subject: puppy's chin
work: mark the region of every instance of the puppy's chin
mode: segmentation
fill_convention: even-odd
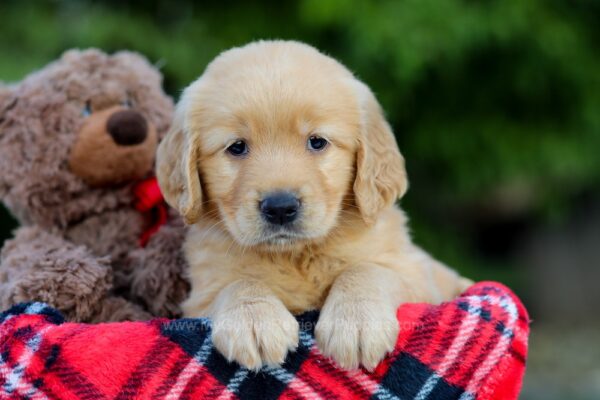
[[[262,251],[273,253],[277,253],[292,252],[301,250],[307,246],[310,242],[310,240],[292,237],[280,236],[281,237],[272,238],[264,241],[257,245],[256,246],[257,250]]]
[[[241,246],[253,248],[259,251],[268,252],[290,252],[302,250],[304,248],[308,245],[322,239],[322,237],[308,236],[292,232],[281,231],[277,233],[264,233],[256,235],[253,239],[248,239],[248,236],[238,237],[234,234],[234,238]]]
[[[308,232],[297,229],[279,229],[275,230],[268,226],[259,226],[254,230],[245,232],[238,229],[229,229],[229,232],[235,241],[242,247],[256,249],[257,251],[274,253],[275,252],[293,252],[302,250],[307,246],[322,241],[328,234],[330,230],[319,230],[319,232]]]

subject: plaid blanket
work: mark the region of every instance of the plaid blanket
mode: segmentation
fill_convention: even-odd
[[[158,320],[90,325],[65,322],[58,312],[42,303],[19,304],[0,315],[0,399],[265,399],[472,399],[517,399],[524,373],[529,325],[528,315],[522,304],[509,289],[497,283],[483,282],[475,285],[454,301],[437,306],[422,304],[407,304],[400,307],[397,314],[401,329],[395,350],[372,374],[363,370],[347,371],[340,369],[319,353],[314,341],[313,330],[318,314],[311,312],[298,317],[302,331],[299,348],[279,367],[266,367],[255,373],[229,363],[212,347],[210,339],[210,321],[201,319]]]

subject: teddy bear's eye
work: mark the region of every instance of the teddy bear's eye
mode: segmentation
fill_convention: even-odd
[[[123,106],[127,108],[133,108],[133,102],[130,98],[126,98],[121,104]]]
[[[84,106],[82,110],[82,115],[83,117],[87,117],[91,115],[92,113],[91,101],[87,101]]]

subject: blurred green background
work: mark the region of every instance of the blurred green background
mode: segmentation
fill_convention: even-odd
[[[73,47],[98,47],[108,51],[131,49],[143,53],[163,70],[166,90],[177,99],[181,89],[202,73],[207,63],[224,49],[266,37],[304,40],[343,62],[373,89],[386,110],[406,159],[412,187],[402,203],[410,215],[414,239],[437,257],[474,279],[494,279],[510,285],[523,298],[533,317],[530,360],[522,399],[600,399],[600,293],[597,289],[600,273],[600,6],[599,0],[402,0],[360,1],[320,0],[251,2],[238,0],[199,2],[177,0],[125,1],[1,1],[0,6],[0,81],[16,82]],[[0,242],[9,237],[15,223],[4,209],[0,213]]]

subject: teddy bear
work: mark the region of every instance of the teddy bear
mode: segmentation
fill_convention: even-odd
[[[97,49],[68,51],[55,61],[16,84],[0,87],[0,199],[20,224],[12,239],[5,242],[0,254],[0,308],[4,309],[16,303],[27,301],[42,301],[58,309],[71,321],[93,322],[147,319],[154,316],[177,317],[180,313],[179,304],[187,295],[189,289],[181,247],[186,228],[179,217],[163,203],[152,175],[157,144],[167,132],[173,112],[173,100],[162,91],[162,75],[140,54],[124,51],[109,55]]]

